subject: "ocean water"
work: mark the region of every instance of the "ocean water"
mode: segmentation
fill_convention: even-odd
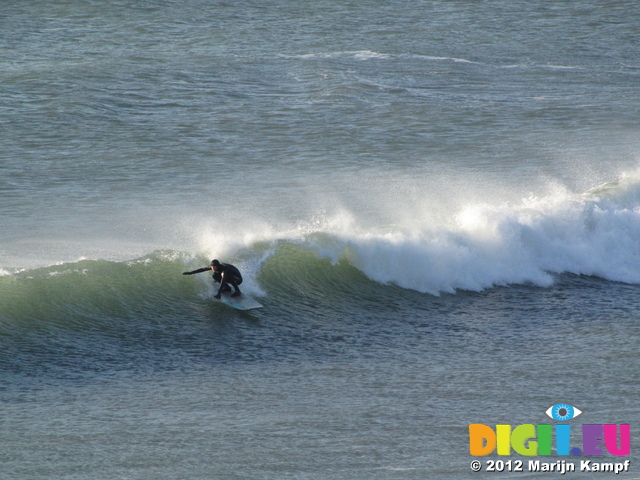
[[[553,404],[570,403],[583,412],[573,425],[572,446],[580,445],[580,424],[631,424],[631,455],[590,457],[592,461],[630,462],[630,470],[618,474],[571,472],[569,478],[640,478],[638,385],[640,356],[640,4],[630,1],[523,2],[519,1],[316,2],[312,1],[4,1],[0,22],[0,479],[402,479],[561,478],[560,472],[530,472],[526,456],[471,457],[468,424],[556,424],[543,413]],[[237,265],[244,275],[243,291],[262,302],[264,309],[241,313],[215,300],[211,275],[184,276],[180,273],[207,265],[213,257]],[[487,472],[488,461],[524,460],[524,471]],[[536,460],[579,464],[585,458],[553,454]],[[473,472],[469,464],[479,458],[484,471]]]

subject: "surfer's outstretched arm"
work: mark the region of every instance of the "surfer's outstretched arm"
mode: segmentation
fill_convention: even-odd
[[[200,273],[207,271],[211,271],[211,268],[209,267],[204,267],[193,271],[187,272],[183,272],[183,275],[190,275]]]

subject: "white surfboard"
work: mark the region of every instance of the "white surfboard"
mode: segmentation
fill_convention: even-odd
[[[248,296],[244,293],[236,297],[232,297],[230,293],[222,293],[220,300],[221,301],[234,308],[240,310],[251,310],[256,309],[263,308],[263,305],[258,302],[254,299]]]

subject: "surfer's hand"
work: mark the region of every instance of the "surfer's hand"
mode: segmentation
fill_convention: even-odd
[[[221,294],[219,293],[215,295],[215,298],[219,300],[221,299]]]
[[[192,273],[190,272],[183,272],[182,275],[189,275]]]

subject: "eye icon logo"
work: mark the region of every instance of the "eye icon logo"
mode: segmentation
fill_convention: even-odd
[[[566,421],[574,419],[582,413],[578,408],[568,404],[563,403],[559,403],[552,406],[547,409],[546,414],[548,416],[554,420],[559,421]]]

